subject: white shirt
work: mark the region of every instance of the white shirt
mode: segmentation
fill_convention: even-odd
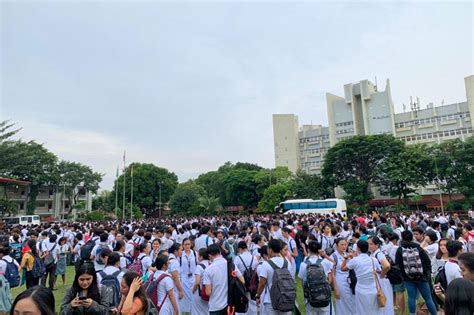
[[[218,311],[224,309],[228,304],[228,279],[227,260],[222,257],[218,257],[220,258],[216,258],[204,272],[203,281],[203,285],[211,285],[212,289],[209,301],[209,311]],[[239,278],[241,275],[239,269],[235,269],[236,273]]]
[[[447,280],[447,284],[449,285],[449,283],[453,280],[457,278],[462,278],[462,272],[458,264],[450,261],[448,260],[445,265],[445,272]]]
[[[134,252],[134,245],[132,240],[131,240],[127,241],[127,242],[125,246],[125,255],[132,256],[133,256]]]
[[[54,259],[54,263],[57,263],[59,254],[59,245],[55,243],[51,243],[49,240],[45,240],[41,243],[41,247],[40,251],[43,252],[47,251],[52,255]]]
[[[215,242],[215,240],[211,237],[206,234],[198,237],[195,241],[195,251],[197,252],[202,248],[207,248],[207,247]]]
[[[266,261],[261,265],[261,268],[259,268],[258,276],[261,277],[266,278],[267,282],[267,284],[265,287],[265,291],[269,290],[270,287],[271,289],[272,284],[272,280],[274,271],[270,264]],[[288,270],[289,270],[290,274],[292,273],[291,266],[291,264],[282,257],[278,256],[276,257],[271,258],[272,261],[277,267],[282,268],[284,264],[285,260],[286,261]],[[267,303],[271,303],[270,294],[265,294],[263,302],[265,304]]]
[[[144,274],[152,264],[152,259],[147,255],[143,253],[140,253],[137,258],[140,259],[142,266],[142,270]]]
[[[249,251],[245,251],[245,252],[239,255],[234,258],[234,263],[235,265],[243,275],[244,271],[245,273],[246,267],[250,269],[255,269],[258,263],[257,258],[252,256]],[[245,263],[242,263],[242,259],[243,261]],[[253,262],[252,260],[253,257]]]

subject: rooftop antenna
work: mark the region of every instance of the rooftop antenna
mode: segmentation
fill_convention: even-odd
[[[410,95],[410,103],[411,111],[413,111],[416,118],[417,116],[417,111],[421,110],[420,109],[420,104],[419,97],[416,97],[416,101],[414,103],[412,98]]]
[[[377,83],[377,78],[375,75],[375,91],[377,91],[378,84]]]

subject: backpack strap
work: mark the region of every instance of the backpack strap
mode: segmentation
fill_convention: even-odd
[[[156,281],[157,281],[157,292],[158,290],[158,286],[159,284],[164,278],[169,277],[171,277],[168,274],[164,273],[162,274],[158,277]],[[166,300],[168,296],[168,292],[167,291],[164,298],[157,309],[161,310],[161,308]]]
[[[123,271],[119,270],[117,271],[116,271],[111,275],[114,276],[115,278],[119,277],[117,276]]]
[[[199,266],[201,266],[204,271],[206,268],[206,266],[202,263],[200,263]]]
[[[245,263],[242,258],[241,255],[238,255],[239,258],[244,266],[244,267],[246,270],[247,272],[248,270],[248,268],[245,264]]]

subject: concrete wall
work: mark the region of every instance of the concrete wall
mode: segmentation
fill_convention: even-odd
[[[273,114],[273,121],[274,146],[275,154],[275,162],[276,166],[286,166],[291,172],[295,173],[300,167],[299,141],[298,134],[298,116],[291,114]]]

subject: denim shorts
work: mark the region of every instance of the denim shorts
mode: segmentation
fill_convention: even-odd
[[[393,292],[404,292],[405,290],[405,286],[403,281],[401,284],[398,284],[392,285]]]

